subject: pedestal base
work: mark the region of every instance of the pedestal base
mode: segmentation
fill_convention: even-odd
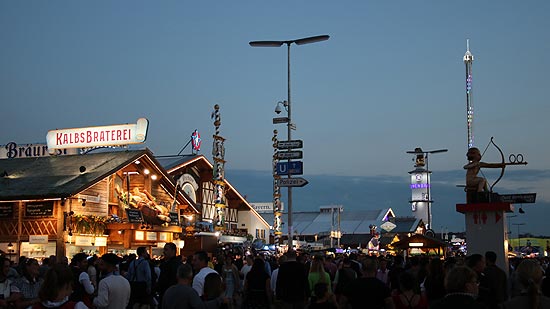
[[[467,247],[468,255],[476,253],[484,255],[488,251],[494,251],[497,255],[497,265],[503,269],[508,274],[508,242],[507,219],[505,213],[509,212],[513,212],[513,205],[509,203],[492,202],[490,203],[479,203],[457,204],[455,209],[459,212],[465,214],[465,218],[467,239]]]

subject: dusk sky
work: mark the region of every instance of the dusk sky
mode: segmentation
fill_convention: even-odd
[[[515,170],[547,170],[550,151],[549,95],[550,49],[550,1],[460,1],[190,1],[0,1],[0,98],[2,113],[0,143],[44,143],[48,129],[135,123],[140,116],[150,120],[146,145],[157,155],[176,154],[187,143],[193,130],[198,129],[203,139],[202,153],[210,159],[214,127],[210,116],[215,104],[221,105],[221,135],[226,138],[226,169],[266,171],[271,169],[273,129],[278,128],[280,139],[286,139],[286,127],[272,124],[276,103],[287,98],[287,48],[252,48],[248,43],[255,40],[288,40],[324,34],[331,35],[328,41],[291,47],[292,116],[297,128],[292,137],[304,140],[304,175],[374,176],[382,175],[407,177],[414,163],[406,151],[420,146],[425,150],[447,148],[448,152],[430,156],[429,167],[435,172],[461,169],[466,162],[467,141],[464,55],[468,38],[475,59],[473,66],[474,144],[484,150],[492,135],[505,154],[522,153],[529,165],[508,167]],[[548,178],[533,178],[522,184],[528,191],[537,190],[541,201],[550,183]],[[500,162],[499,152],[490,146],[482,160],[488,162]],[[514,190],[517,182],[505,176],[504,186]]]

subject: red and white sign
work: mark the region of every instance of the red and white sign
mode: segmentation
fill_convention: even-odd
[[[124,145],[145,143],[148,125],[148,120],[144,118],[139,118],[136,124],[129,124],[106,126],[54,130],[50,130],[47,135],[47,140],[48,150],[51,152],[57,149],[78,148],[85,148],[105,146],[115,146]]]

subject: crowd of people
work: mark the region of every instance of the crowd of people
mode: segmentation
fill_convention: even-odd
[[[550,308],[550,291],[548,259],[510,259],[510,269],[505,271],[497,266],[497,255],[490,251],[483,254],[472,254],[463,258],[454,257],[443,260],[438,257],[412,256],[406,260],[401,256],[377,257],[353,253],[349,255],[313,255],[289,251],[282,255],[258,254],[243,255],[230,252],[215,257],[202,250],[190,256],[178,256],[175,243],[166,243],[161,260],[151,259],[146,247],[138,247],[136,253],[121,257],[109,252],[100,257],[79,253],[73,256],[70,262],[65,258],[52,256],[43,260],[41,264],[36,259],[21,257],[18,264],[14,265],[6,257],[0,257],[0,308],[29,308],[33,309],[52,308],[172,309],[189,308],[283,308],[395,308],[399,309],[446,308]]]

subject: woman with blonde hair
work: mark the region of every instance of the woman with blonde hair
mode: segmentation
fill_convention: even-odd
[[[509,308],[527,308],[531,309],[550,308],[550,298],[542,295],[540,288],[543,277],[543,271],[538,261],[531,259],[524,259],[519,265],[516,271],[518,280],[521,286],[521,294],[502,304],[502,308],[506,309]]]
[[[326,283],[328,288],[329,293],[332,294],[332,290],[331,286],[330,275],[324,269],[324,258],[321,256],[315,256],[311,262],[308,278],[309,286],[312,296],[316,296],[314,292],[314,288],[317,283]]]

